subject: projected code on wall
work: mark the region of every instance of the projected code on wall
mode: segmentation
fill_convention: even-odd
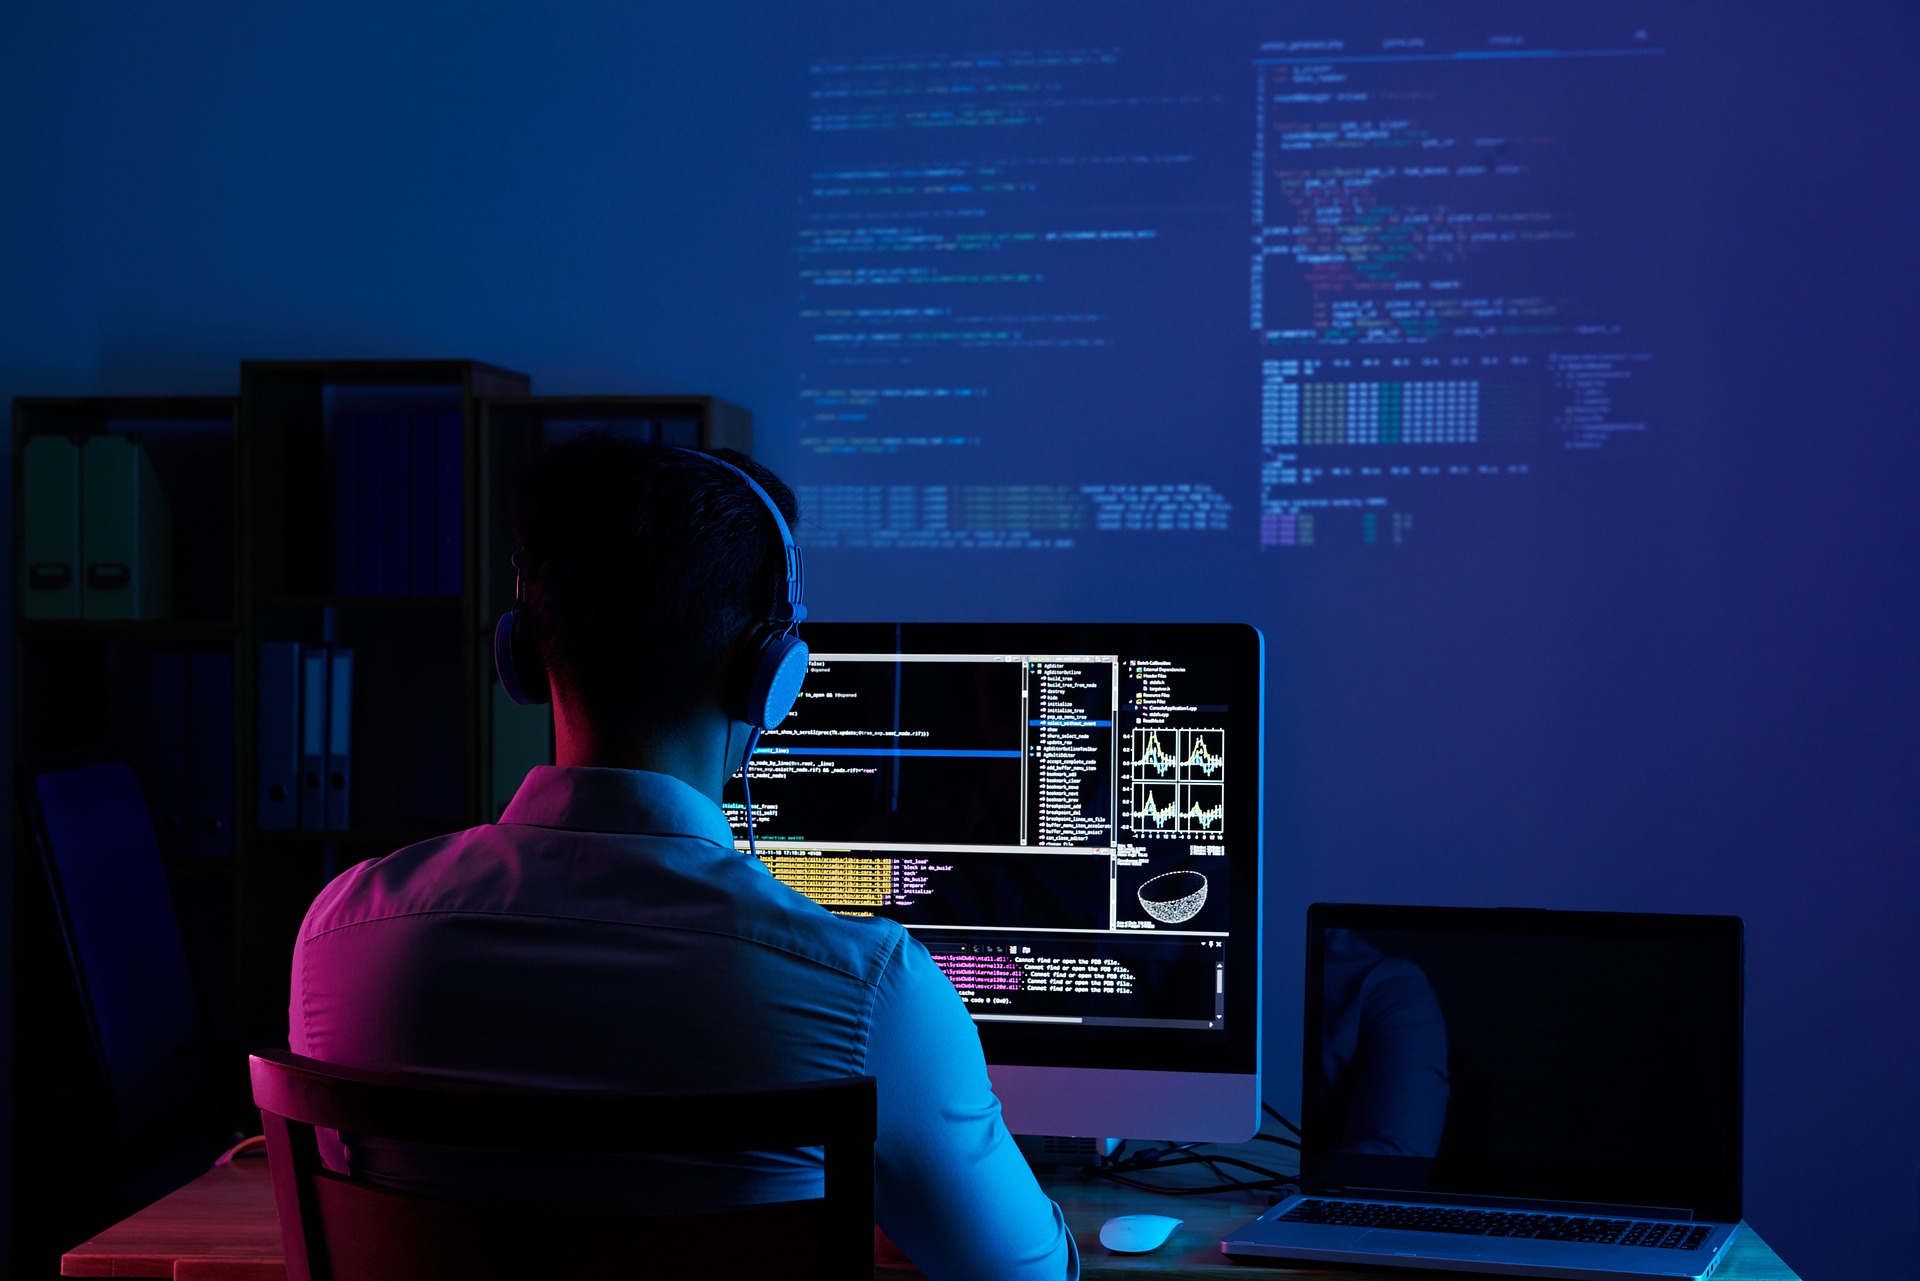
[[[1261,344],[1261,544],[1298,548],[1324,542],[1336,527],[1345,539],[1400,542],[1438,486],[1506,484],[1537,472],[1548,453],[1599,449],[1618,434],[1643,431],[1634,385],[1652,356],[1634,347],[1634,308],[1608,286],[1606,260],[1579,205],[1582,173],[1600,167],[1591,135],[1568,126],[1577,113],[1600,113],[1664,64],[1663,50],[1639,27],[1586,47],[1552,47],[1511,32],[1451,41],[1414,35],[1371,40],[1328,38],[1271,41],[1253,61],[1256,88],[1250,324]]]
[[[1491,31],[1448,17],[1449,32],[1332,31],[1265,41],[1227,34],[1216,50],[1098,47],[819,58],[805,72],[807,138],[794,246],[799,383],[792,422],[807,540],[824,548],[1063,549],[1152,537],[1274,548],[1393,545],[1478,505],[1513,503],[1544,475],[1655,427],[1650,284],[1619,259],[1621,226],[1648,220],[1659,196],[1605,178],[1636,143],[1621,107],[1655,96],[1671,60],[1651,30],[1609,18],[1556,16],[1583,34]]]
[[[808,155],[795,242],[801,378],[796,436],[803,458],[798,489],[810,542],[818,546],[993,549],[1070,548],[1096,538],[1223,536],[1234,528],[1234,502],[1211,458],[1169,467],[1165,458],[1129,458],[1111,442],[1149,437],[1154,411],[1143,405],[1119,421],[1106,413],[1113,389],[1138,361],[1161,281],[1177,270],[1181,246],[1198,243],[1191,211],[1167,193],[1187,191],[1202,163],[1195,150],[1228,100],[1218,86],[1144,88],[1139,65],[1117,48],[1089,47],[819,59],[806,74]],[[1109,442],[1098,454],[1065,447],[1097,435]]]

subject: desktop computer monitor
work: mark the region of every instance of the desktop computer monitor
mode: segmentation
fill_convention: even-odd
[[[1263,640],[1252,626],[1224,624],[808,624],[812,666],[794,712],[759,741],[749,778],[758,854],[777,878],[836,913],[889,916],[926,947],[972,1011],[1009,1129],[1022,1134],[1239,1142],[1258,1129]],[[744,798],[737,778],[726,796],[738,846],[746,848]]]

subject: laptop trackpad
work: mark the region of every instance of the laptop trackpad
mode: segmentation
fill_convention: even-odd
[[[1431,1233],[1403,1230],[1373,1230],[1366,1233],[1356,1244],[1355,1248],[1372,1252],[1403,1254],[1416,1257],[1438,1257],[1460,1259],[1478,1259],[1488,1253],[1489,1245],[1483,1238],[1465,1234]]]

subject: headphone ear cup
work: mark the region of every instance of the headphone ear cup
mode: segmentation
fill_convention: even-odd
[[[810,653],[807,642],[789,631],[775,631],[760,645],[749,679],[744,702],[744,722],[758,730],[773,729],[792,711],[807,672]]]
[[[552,696],[549,677],[536,647],[521,625],[523,611],[517,608],[501,616],[496,626],[493,646],[496,672],[504,691],[513,702],[523,705],[550,704]]]

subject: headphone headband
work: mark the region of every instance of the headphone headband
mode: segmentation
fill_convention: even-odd
[[[782,546],[784,565],[784,600],[775,604],[770,621],[792,626],[804,621],[807,610],[802,602],[803,570],[800,551],[783,514],[766,490],[745,471],[737,466],[713,455],[683,448],[682,452],[695,454],[727,470],[740,479],[759,500],[771,516]]]
[[[802,557],[786,518],[766,490],[743,469],[721,458],[681,447],[676,451],[694,455],[719,466],[742,481],[770,515],[781,545],[783,584],[779,598],[772,602],[765,625],[756,625],[759,635],[742,659],[738,679],[729,678],[731,710],[757,732],[778,724],[792,708],[807,669],[808,649],[796,629],[808,614],[802,599],[803,581]],[[519,626],[525,607],[526,563],[518,550],[511,561],[516,573],[514,606],[496,625],[494,643],[496,668],[504,690],[517,704],[544,703],[552,699],[547,674],[529,638]]]

